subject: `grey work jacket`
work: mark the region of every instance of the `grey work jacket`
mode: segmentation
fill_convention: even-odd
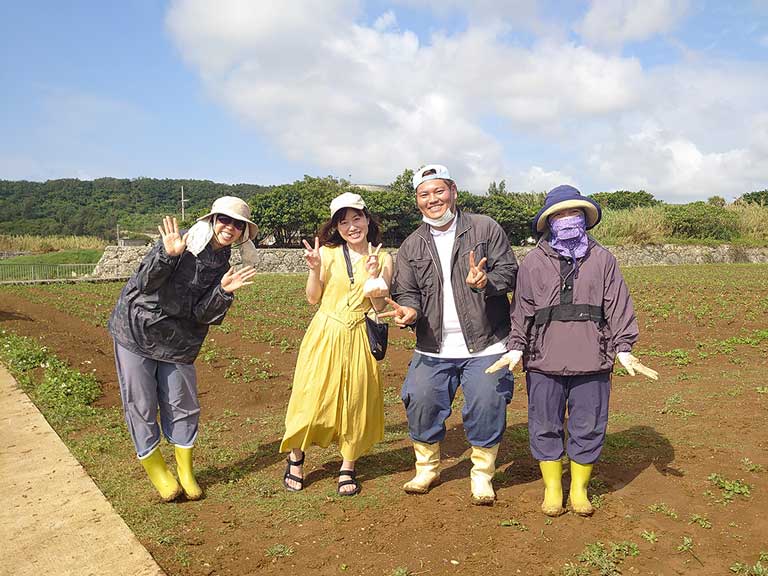
[[[586,255],[579,260],[579,265],[575,271],[571,259],[559,255],[544,238],[523,260],[520,266],[511,312],[511,331],[507,346],[511,350],[523,350],[524,369],[548,374],[577,375],[610,371],[613,367],[616,352],[630,352],[638,337],[638,328],[632,301],[627,287],[614,256],[590,237]]]
[[[125,348],[141,356],[173,363],[189,364],[194,363],[211,324],[221,324],[235,296],[221,289],[221,279],[228,269],[231,251],[228,246],[215,252],[210,244],[197,256],[187,251],[178,257],[168,256],[161,240],[150,250],[124,288],[109,319],[108,328],[115,341]]]
[[[500,225],[487,216],[459,211],[451,265],[451,285],[446,288],[452,289],[463,334],[469,353],[479,352],[492,345],[507,338],[510,329],[508,293],[514,288],[518,266],[507,237]],[[418,351],[439,353],[442,340],[443,294],[445,286],[437,250],[428,224],[423,224],[403,241],[397,253],[391,291],[394,299],[398,304],[416,309],[417,315],[415,325]],[[476,263],[486,257],[487,286],[482,292],[475,292],[465,283],[469,269],[469,252],[474,250]]]

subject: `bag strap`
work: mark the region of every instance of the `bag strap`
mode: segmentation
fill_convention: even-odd
[[[342,246],[343,251],[345,259],[347,272],[350,282],[350,284],[354,284],[354,275],[351,262],[348,245],[347,246],[346,241]]]
[[[345,242],[342,247],[346,264],[347,273],[350,281],[350,284],[354,284],[354,275],[352,267],[351,260],[349,253],[348,245]],[[372,305],[371,309],[374,314],[373,320],[377,324],[382,323],[379,321],[378,314]],[[366,316],[371,317],[367,313]]]

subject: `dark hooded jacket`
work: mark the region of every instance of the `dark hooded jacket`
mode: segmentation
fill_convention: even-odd
[[[179,257],[168,256],[161,240],[150,250],[124,288],[109,319],[108,328],[116,343],[138,355],[167,362],[190,364],[195,361],[210,326],[222,322],[235,297],[221,288],[221,279],[229,268],[230,248],[226,246],[216,252],[209,243],[197,257],[187,250]]]
[[[523,259],[519,269],[511,312],[511,329],[508,345],[509,350],[523,350],[524,368],[529,371],[561,375],[576,375],[612,371],[616,352],[630,352],[638,337],[638,328],[632,301],[628,289],[613,255],[590,237],[586,255],[578,260],[578,266],[574,267],[572,260],[562,256],[553,249],[545,238]]]

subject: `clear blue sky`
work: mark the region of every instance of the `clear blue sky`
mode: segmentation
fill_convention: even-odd
[[[686,201],[718,194],[731,199],[747,191],[768,188],[768,1],[580,1],[402,0],[398,1],[312,0],[287,2],[179,0],[67,1],[25,0],[0,5],[0,82],[3,102],[0,111],[0,178],[39,180],[67,177],[161,177],[272,184],[328,174],[363,183],[389,183],[405,168],[428,162],[445,162],[461,187],[482,192],[491,180],[505,179],[509,190],[543,190],[568,181],[588,193],[619,188],[647,190],[666,200]]]

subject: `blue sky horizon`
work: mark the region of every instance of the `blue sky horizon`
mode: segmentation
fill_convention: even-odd
[[[645,190],[670,203],[703,200],[715,194],[732,200],[744,193],[768,188],[768,15],[768,1],[584,0],[570,2],[511,0],[507,2],[446,0],[297,0],[292,3],[190,0],[105,2],[28,0],[0,7],[2,106],[0,110],[0,179],[190,178],[230,183],[283,184],[311,176],[334,176],[358,183],[389,184],[405,169],[432,162],[447,164],[460,188],[483,193],[491,181],[505,180],[509,191],[545,191],[561,183],[571,183],[587,194],[618,189]]]

